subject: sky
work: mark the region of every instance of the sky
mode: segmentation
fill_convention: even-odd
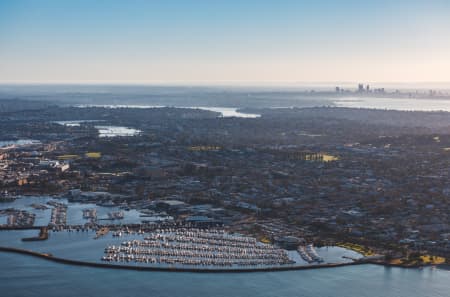
[[[450,81],[450,0],[367,0],[312,1],[219,0],[75,0],[0,0],[0,83],[179,83],[209,83],[232,82],[238,83],[277,82],[446,82]]]

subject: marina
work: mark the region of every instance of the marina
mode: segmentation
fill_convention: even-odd
[[[114,204],[106,206],[99,205],[91,203],[69,202],[67,198],[46,196],[20,196],[7,202],[0,203],[0,218],[4,218],[6,223],[7,211],[11,213],[22,212],[26,212],[30,216],[34,215],[34,221],[28,221],[26,225],[37,226],[46,226],[50,223],[57,225],[64,223],[64,212],[65,214],[65,224],[70,225],[83,225],[92,223],[94,215],[98,219],[107,219],[102,221],[102,225],[113,224],[131,224],[140,223],[144,220],[154,221],[158,221],[162,222],[167,220],[171,220],[171,216],[161,216],[157,214],[151,215],[147,217],[141,217],[142,213],[135,209],[122,209]],[[108,220],[108,213],[115,213],[117,220]]]
[[[309,263],[313,263],[315,262],[320,263],[324,261],[322,257],[317,254],[317,252],[312,244],[306,246],[299,246],[297,250],[300,255],[302,258],[304,260]]]
[[[121,266],[125,265],[135,267],[162,269],[170,268],[183,270],[188,269],[193,271],[202,269],[215,270],[233,270],[237,271],[275,269],[300,269],[319,266],[330,266],[351,264],[363,256],[353,251],[338,247],[316,247],[317,254],[325,260],[321,262],[308,262],[303,260],[297,251],[287,251],[272,245],[264,244],[249,236],[230,234],[220,229],[204,229],[180,227],[178,228],[153,225],[144,229],[137,228],[119,227],[84,228],[83,226],[72,226],[66,229],[54,229],[48,233],[48,239],[43,241],[31,241],[23,242],[23,238],[37,237],[39,230],[32,229],[28,230],[0,231],[0,240],[2,246],[45,254],[49,253],[56,257],[70,261],[81,261],[85,263],[106,263],[113,266]]]
[[[122,211],[117,211],[115,212],[109,212],[108,215],[108,219],[111,220],[120,220],[124,218],[124,212]]]
[[[61,228],[65,226],[67,222],[67,205],[62,203],[54,202],[47,202],[51,205],[54,206],[51,213],[50,223],[49,225],[56,228]]]
[[[13,201],[0,204],[0,214],[7,218],[7,224],[4,228],[20,228],[24,231],[0,231],[0,239],[2,246],[52,254],[56,257],[73,261],[85,261],[89,263],[107,263],[111,265],[128,265],[153,268],[199,269],[204,268],[216,270],[225,269],[239,270],[246,269],[297,268],[320,265],[340,265],[354,262],[361,258],[361,254],[339,247],[315,247],[311,245],[299,246],[297,250],[289,251],[275,245],[260,242],[250,235],[235,234],[221,227],[199,227],[196,223],[184,222],[175,222],[165,219],[162,214],[149,210],[124,209],[113,205],[96,205],[91,203],[71,202],[64,198],[46,197],[19,197]],[[38,235],[35,230],[41,230]]]
[[[229,267],[238,266],[255,266],[268,265],[272,266],[290,264],[296,263],[290,259],[286,251],[267,244],[258,244],[254,238],[227,234],[224,230],[216,229],[209,230],[193,229],[167,229],[163,230],[159,230],[146,236],[143,240],[123,241],[120,246],[107,246],[102,261],[115,262],[128,262],[153,263],[212,266],[225,266]]]
[[[87,209],[83,209],[83,218],[88,219],[95,220],[97,217],[97,210],[94,208],[91,208]]]

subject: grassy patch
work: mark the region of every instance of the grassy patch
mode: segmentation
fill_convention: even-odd
[[[271,243],[270,239],[264,236],[264,238],[263,236],[260,240],[260,242],[267,244],[270,244]]]
[[[421,255],[420,258],[424,264],[431,264],[435,265],[437,264],[441,264],[445,263],[446,259],[442,257],[435,256],[429,255]]]
[[[91,158],[99,158],[101,157],[101,153],[99,152],[89,152],[85,154],[86,157]]]
[[[337,243],[336,245],[340,247],[352,250],[361,254],[364,256],[372,256],[376,254],[369,248],[365,247],[364,246],[352,243],[348,243],[344,242],[345,243]]]
[[[81,157],[78,155],[71,155],[67,154],[69,155],[61,155],[56,158],[59,160],[64,160],[77,159]]]

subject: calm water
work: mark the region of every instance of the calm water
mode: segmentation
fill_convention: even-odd
[[[126,136],[135,136],[141,133],[142,131],[137,129],[120,126],[95,126],[96,129],[98,129],[99,135],[99,137],[107,137]]]
[[[123,211],[125,217],[121,220],[103,220],[101,224],[117,224],[122,223],[126,224],[131,223],[140,223],[144,219],[152,220],[152,217],[146,217],[144,218],[140,217],[141,213],[135,209],[123,210],[117,207],[106,207],[93,204],[79,203],[74,203],[70,202],[66,199],[55,199],[51,197],[43,196],[27,196],[16,199],[12,202],[6,202],[0,203],[0,209],[5,209],[12,208],[24,210],[36,214],[34,226],[45,226],[49,224],[51,215],[51,209],[54,208],[46,204],[47,202],[52,201],[60,202],[68,205],[67,216],[67,224],[72,225],[81,225],[90,221],[87,219],[83,218],[83,209],[90,208],[97,208],[97,218],[102,219],[107,218],[109,212],[119,211]],[[46,205],[49,209],[36,209],[32,207],[32,204],[41,204]],[[4,221],[6,216],[0,216],[0,223]],[[166,219],[162,217],[156,217],[156,219]]]
[[[37,140],[27,139],[20,139],[18,140],[8,140],[0,141],[0,148],[4,147],[15,146],[21,146],[33,144],[38,144],[41,142]]]
[[[424,99],[416,99],[406,98],[402,99],[398,98],[375,98],[351,97],[349,98],[343,98],[335,101],[336,106],[344,107],[359,108],[387,109],[395,110],[416,111],[450,111],[450,100]]]
[[[0,245],[5,246],[31,250],[47,253],[48,252],[56,256],[76,260],[80,260],[92,262],[101,262],[101,258],[104,254],[104,248],[109,245],[119,246],[124,241],[137,239],[142,240],[144,236],[135,234],[133,235],[125,235],[119,238],[113,237],[111,233],[94,240],[95,231],[83,232],[68,232],[64,231],[58,232],[50,232],[48,241],[37,241],[25,242],[21,240],[23,238],[37,236],[38,230],[23,230],[19,231],[0,231]],[[337,247],[323,247],[316,249],[319,255],[324,259],[325,263],[337,263],[352,262],[347,257],[360,259],[361,255],[353,251]],[[303,260],[296,251],[289,251],[290,258],[296,262],[296,265],[311,265]],[[164,264],[150,264],[129,262],[127,265],[160,266],[167,266]]]
[[[71,121],[54,121],[54,123],[61,125],[72,127],[78,127],[83,123],[89,123],[100,122],[103,120],[75,120]]]
[[[237,108],[216,107],[191,107],[189,108],[207,110],[221,113],[222,118],[223,117],[231,117],[250,118],[257,118],[261,116],[259,114],[255,114],[239,112]]]
[[[94,127],[99,131],[99,137],[105,137],[128,136],[135,136],[141,133],[143,131],[136,129],[122,126],[102,125],[98,125]],[[82,123],[89,123],[100,122],[103,120],[74,120],[72,121],[55,121],[54,123],[66,126],[72,127],[76,127],[81,126]]]
[[[339,107],[361,108],[382,109],[414,111],[450,111],[450,100],[403,98],[386,98],[364,97],[347,97],[336,99],[332,102]],[[221,113],[221,117],[257,118],[261,115],[240,112],[238,108],[218,107],[186,106],[173,106],[173,107],[197,109],[207,110]],[[150,105],[78,105],[78,107],[96,107],[119,108],[159,108],[166,107],[168,106]],[[318,102],[317,104],[311,103],[310,106],[319,106],[323,105],[323,102]],[[274,109],[278,107],[270,107]]]
[[[95,234],[93,231],[87,232],[51,232],[48,240],[44,241],[23,242],[22,238],[37,236],[38,230],[26,230],[18,231],[0,231],[0,245],[5,246],[14,247],[42,252],[50,252],[56,256],[71,259],[95,262],[99,262],[103,254],[104,248],[109,245],[119,245],[123,240],[143,239],[143,235],[125,235],[121,238],[113,237],[111,233],[98,239],[94,240]],[[120,210],[116,207],[107,207],[91,204],[67,202],[67,199],[55,199],[51,197],[41,196],[36,197],[31,196],[27,197],[22,197],[10,202],[0,203],[0,209],[6,209],[11,208],[25,210],[36,214],[35,226],[41,226],[49,224],[51,213],[51,206],[47,209],[35,209],[32,204],[44,205],[53,200],[64,203],[68,205],[67,216],[67,223],[70,225],[82,225],[89,221],[83,217],[83,209],[90,208],[97,208],[97,218],[105,218],[109,212]],[[324,259],[324,263],[339,263],[350,262],[354,259],[360,258],[361,255],[353,251],[337,247],[323,247],[317,249],[318,254]],[[123,220],[105,221],[100,221],[105,224],[139,223],[142,219],[149,220],[153,219],[164,220],[173,218],[156,216],[152,217],[140,217],[141,213],[137,210],[132,209],[128,210],[123,210],[124,216]],[[312,265],[304,261],[296,251],[289,251],[289,257],[297,263],[293,265]],[[0,222],[6,223],[6,215],[0,216]],[[133,265],[141,265],[138,263],[133,263]]]
[[[429,268],[419,269],[388,268],[374,265],[360,265],[326,269],[307,270],[303,271],[215,274],[155,272],[146,271],[115,270],[59,264],[24,255],[0,252],[0,296],[44,296],[49,297],[58,296],[93,296],[97,297],[108,296],[184,296],[237,296],[260,296],[369,297],[447,297],[450,290],[450,271]],[[50,252],[56,255],[66,256],[70,255],[75,258],[85,260],[92,260],[101,256],[103,247],[113,239],[107,236],[93,241],[94,233],[71,233],[63,232],[51,233],[50,240],[43,242],[23,242],[19,239],[24,236],[31,236],[37,231],[0,231],[0,244]]]
[[[93,296],[97,297],[132,296],[168,296],[172,297],[231,296],[235,297],[262,296],[347,297],[448,297],[450,290],[450,272],[436,269],[411,270],[370,265],[300,271],[234,274],[205,274],[112,270],[96,268],[71,266],[55,263],[23,255],[0,253],[0,262],[2,266],[0,273],[0,288],[1,296],[44,296],[48,297],[71,296]]]

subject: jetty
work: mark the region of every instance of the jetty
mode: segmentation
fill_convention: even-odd
[[[40,230],[39,235],[35,237],[22,238],[22,241],[40,241],[47,240],[49,236],[48,229],[47,227],[41,227]]]

